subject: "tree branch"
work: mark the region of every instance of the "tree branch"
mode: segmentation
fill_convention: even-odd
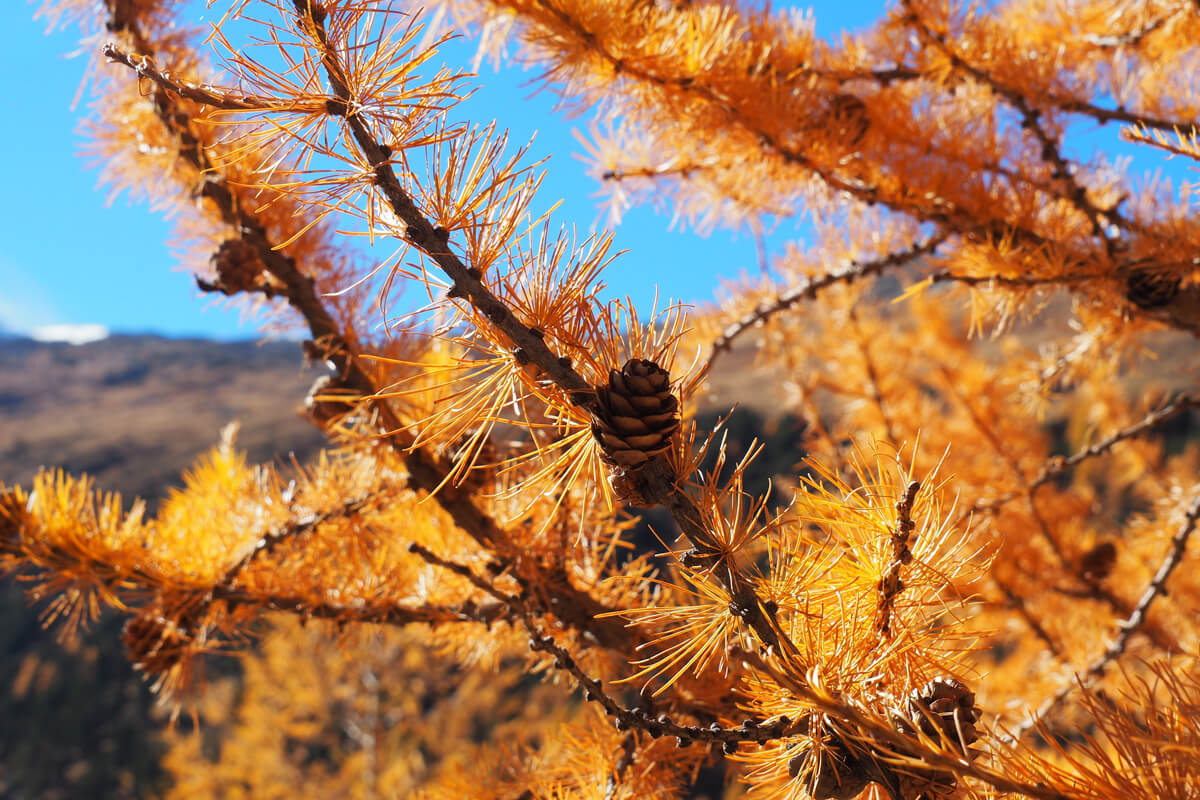
[[[1041,109],[1034,108],[1023,92],[1003,84],[984,69],[974,66],[946,41],[946,37],[931,30],[921,17],[911,0],[902,0],[910,22],[922,39],[946,55],[953,65],[1003,98],[1022,116],[1021,127],[1031,131],[1040,144],[1042,159],[1053,167],[1051,178],[1062,182],[1069,200],[1090,222],[1093,234],[1103,242],[1109,261],[1115,256],[1114,244],[1106,226],[1106,217],[1126,229],[1131,228],[1131,222],[1121,217],[1115,209],[1099,209],[1087,196],[1086,190],[1075,177],[1076,167],[1063,156],[1059,143],[1041,124]]]
[[[888,269],[904,265],[926,255],[930,255],[949,238],[950,232],[942,232],[908,249],[895,252],[881,258],[861,263],[854,262],[839,270],[829,272],[823,275],[804,279],[800,284],[779,295],[774,299],[760,305],[724,330],[711,346],[709,355],[699,373],[702,377],[709,374],[720,355],[730,350],[735,340],[748,330],[767,321],[771,317],[787,310],[803,301],[814,299],[821,290],[837,283],[853,283],[860,279],[879,274]]]
[[[454,622],[479,622],[488,625],[507,618],[507,609],[502,603],[477,604],[470,601],[456,606],[407,606],[396,603],[368,603],[361,605],[340,605],[325,603],[313,603],[307,598],[254,592],[218,586],[212,593],[212,599],[234,606],[242,606],[297,615],[303,618],[314,618],[346,623],[403,626],[414,624],[436,625]]]
[[[1124,440],[1137,436],[1194,408],[1200,408],[1200,396],[1184,394],[1159,410],[1148,414],[1143,419],[1111,434],[1107,437],[1067,457],[1056,457],[1048,459],[1028,486],[1027,490],[1035,490],[1067,472],[1087,460],[1102,455]],[[993,511],[1026,494],[1026,488],[1018,491],[1011,491],[993,500],[977,503],[965,510],[955,524],[976,513]]]
[[[189,117],[172,97],[182,89],[169,74],[150,67],[150,61],[140,73],[160,87],[151,100],[162,123],[180,138],[180,156],[204,176],[201,194],[212,201],[223,220],[250,245],[268,272],[282,283],[287,301],[306,321],[313,341],[323,348],[345,387],[372,401],[389,443],[405,462],[410,487],[430,494],[461,529],[486,548],[515,552],[506,532],[478,505],[471,494],[447,481],[448,470],[424,449],[412,449],[413,440],[386,401],[378,398],[379,389],[360,362],[357,349],[345,336],[322,302],[313,279],[302,272],[293,259],[274,247],[259,219],[242,208],[236,194],[220,174],[188,127]],[[556,580],[556,588],[560,595],[554,609],[565,624],[590,633],[606,647],[624,651],[630,640],[619,621],[596,617],[607,610],[585,592],[575,589],[567,580]],[[195,100],[215,107],[241,111],[252,100],[224,93],[219,94],[193,82],[185,87]],[[105,45],[105,55],[133,67],[136,60],[113,45]],[[151,46],[130,21],[123,25],[139,48],[148,54]]]
[[[317,12],[311,0],[292,0],[295,9],[321,55],[328,80],[340,104],[328,103],[328,112],[342,115],[355,143],[373,168],[375,186],[407,229],[406,238],[433,260],[454,281],[449,296],[465,298],[520,351],[527,362],[537,366],[548,378],[565,391],[573,404],[589,412],[596,408],[596,389],[572,368],[569,358],[560,358],[548,348],[541,333],[524,324],[482,281],[482,273],[467,266],[457,257],[404,190],[390,163],[390,153],[375,139],[347,87],[340,58],[329,39],[324,24],[324,10]],[[717,540],[701,523],[702,516],[693,499],[679,486],[679,476],[661,455],[636,474],[641,494],[651,505],[664,505],[682,532],[703,552],[719,552]],[[796,652],[754,591],[750,582],[738,571],[729,568],[716,577],[729,592],[732,606],[764,643],[777,651]]]
[[[1018,741],[1030,730],[1037,726],[1077,685],[1084,688],[1104,673],[1111,664],[1123,655],[1131,638],[1145,623],[1151,606],[1156,598],[1166,594],[1166,582],[1185,554],[1188,541],[1200,517],[1200,496],[1196,496],[1185,515],[1184,520],[1173,537],[1165,557],[1130,615],[1118,624],[1118,634],[1101,655],[1088,666],[1082,676],[1077,676],[1076,682],[1065,684],[1016,729],[1012,737],[1012,741]]]
[[[653,716],[642,708],[624,708],[605,692],[601,682],[587,675],[567,650],[556,643],[554,639],[530,626],[531,650],[549,652],[555,659],[555,667],[571,674],[582,689],[588,701],[600,703],[618,730],[640,729],[655,738],[676,737],[681,748],[695,741],[721,743],[726,753],[734,752],[739,742],[767,742],[793,733],[795,723],[784,715],[765,721],[748,719],[738,726],[727,728],[715,723],[707,727],[678,724],[665,715]]]
[[[788,679],[758,654],[742,650],[738,654],[745,665],[756,669],[775,680],[820,711],[856,729],[855,740],[860,747],[875,749],[886,757],[898,755],[918,759],[930,766],[961,775],[973,777],[1003,792],[1026,796],[1040,800],[1082,800],[1082,796],[1067,795],[1043,783],[1025,783],[985,767],[958,754],[948,754],[907,736],[894,725],[844,701],[835,695],[796,684]]]

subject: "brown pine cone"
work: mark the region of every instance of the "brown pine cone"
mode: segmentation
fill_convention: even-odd
[[[1116,563],[1117,553],[1115,542],[1105,541],[1096,545],[1082,555],[1080,562],[1080,567],[1083,577],[1090,581],[1100,581],[1106,578],[1111,572]]]
[[[955,743],[962,754],[966,755],[969,746],[980,738],[975,726],[981,715],[980,709],[975,706],[975,694],[957,680],[946,678],[937,678],[918,690],[913,690],[908,699],[908,718],[912,725],[919,727],[924,734],[932,738]]]
[[[240,292],[258,290],[262,285],[263,265],[253,247],[242,238],[231,238],[222,242],[212,257],[211,262],[218,278],[216,286],[225,294],[234,294]]]
[[[611,369],[608,386],[597,386],[597,406],[592,427],[593,434],[603,449],[605,458],[613,465],[629,468],[640,467],[670,447],[672,438],[679,428],[678,401],[671,390],[669,374],[653,361],[631,358],[620,371]]]
[[[1147,310],[1160,308],[1169,304],[1180,291],[1180,281],[1169,276],[1140,270],[1131,272],[1126,277],[1126,297],[1134,304],[1143,309]]]

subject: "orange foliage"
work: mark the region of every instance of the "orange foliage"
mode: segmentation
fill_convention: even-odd
[[[1125,137],[1171,156],[1197,160],[1195,55],[1200,18],[1191,2],[1006,3],[993,8],[903,0],[868,31],[827,43],[806,17],[731,2],[616,0],[457,0],[435,17],[479,34],[485,53],[517,52],[569,106],[597,106],[619,121],[587,144],[617,215],[631,202],[663,202],[692,225],[762,228],[806,217],[817,231],[812,249],[788,248],[769,276],[733,285],[711,306],[650,311],[599,297],[609,238],[578,241],[529,210],[541,175],[493,124],[472,130],[446,121],[468,81],[428,67],[438,42],[409,10],[368,0],[233,1],[202,58],[201,36],[170,25],[174,4],[106,0],[99,20],[91,3],[55,0],[53,11],[108,30],[89,137],[109,181],[177,214],[184,259],[207,289],[268,307],[273,324],[307,329],[307,353],[331,365],[309,404],[332,449],[314,464],[287,470],[246,465],[228,436],[153,518],[54,472],[0,496],[0,569],[24,571],[69,631],[107,605],[129,614],[129,654],[172,699],[190,700],[207,733],[176,736],[168,761],[179,796],[684,797],[700,792],[779,798],[1185,798],[1200,784],[1199,574],[1189,544],[1200,513],[1196,442],[1170,440],[1163,426],[1197,408],[1193,337],[1200,332],[1200,228],[1192,197],[1133,180],[1101,155],[1084,164],[1067,156],[1069,122],[1126,124]],[[779,478],[792,501],[778,510],[751,494],[721,435],[693,422],[718,360],[748,339],[786,406],[807,418],[807,465]],[[200,680],[201,655],[241,650],[246,682],[234,702]],[[666,510],[658,552],[634,546],[630,506]],[[399,283],[420,286],[430,301],[420,312],[392,317],[387,300]],[[362,263],[348,228],[397,247],[383,265]],[[1145,355],[1176,359],[1172,383],[1147,373]]]

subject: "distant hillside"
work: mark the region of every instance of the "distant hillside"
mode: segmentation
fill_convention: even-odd
[[[162,496],[167,486],[178,482],[182,468],[217,441],[221,427],[234,420],[242,422],[239,444],[254,461],[268,461],[293,451],[302,459],[314,453],[324,442],[320,433],[296,413],[318,371],[305,366],[297,343],[216,342],[141,336],[114,336],[88,344],[43,343],[25,339],[0,339],[0,482],[26,484],[39,466],[56,466],[94,476],[101,488],[153,500]]]

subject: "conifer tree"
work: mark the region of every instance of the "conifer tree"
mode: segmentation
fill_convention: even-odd
[[[173,213],[183,257],[203,290],[258,305],[271,324],[307,330],[306,353],[330,367],[307,401],[331,448],[314,463],[287,468],[246,464],[230,435],[192,469],[154,517],[80,478],[49,471],[0,495],[0,566],[31,578],[30,590],[68,634],[106,606],[125,612],[128,654],[162,693],[218,732],[213,742],[180,735],[166,761],[182,797],[331,795],[510,798],[739,796],[791,798],[1122,800],[1193,797],[1200,780],[1196,442],[1168,435],[1196,409],[1194,337],[1200,332],[1200,232],[1193,189],[1126,174],[1111,157],[1073,155],[1080,123],[1104,126],[1162,156],[1200,161],[1195,53],[1200,14],[1193,2],[1106,0],[1053,5],[1017,0],[995,6],[901,0],[864,33],[822,41],[806,15],[717,0],[457,0],[429,14],[370,0],[235,0],[212,30],[189,29],[162,0],[52,0],[45,12],[79,22],[96,57],[89,142],[110,183]],[[568,107],[597,107],[616,124],[593,132],[588,150],[617,215],[632,202],[661,202],[700,230],[812,224],[817,235],[707,307],[651,309],[602,298],[600,276],[613,255],[606,235],[577,241],[559,219],[537,212],[538,170],[496,127],[449,121],[470,80],[431,65],[445,25],[478,36],[483,52],[527,60]],[[718,361],[744,343],[807,426],[804,464],[780,478],[790,502],[779,508],[744,487],[754,452],[739,460],[694,419]],[[221,707],[202,679],[205,657],[242,651],[248,678],[238,702]],[[632,512],[662,507],[657,546],[632,548]],[[421,310],[397,314],[387,302],[400,284],[428,294]],[[394,256],[374,264],[354,245],[356,232],[395,245]],[[1170,383],[1147,367],[1152,354],[1169,361]]]

